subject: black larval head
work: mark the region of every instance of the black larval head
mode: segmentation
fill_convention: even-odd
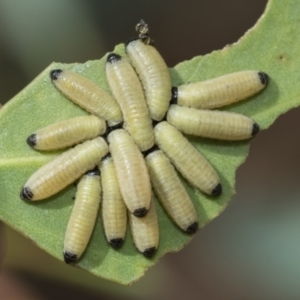
[[[53,80],[57,80],[60,75],[63,71],[61,69],[58,69],[50,71],[50,78]]]
[[[212,196],[217,196],[221,195],[222,191],[222,187],[220,183],[212,190],[211,195]]]
[[[260,128],[258,124],[256,123],[254,123],[253,126],[251,135],[252,135],[253,138],[256,134],[257,136],[257,134],[260,130]]]
[[[146,215],[148,212],[148,210],[144,207],[142,208],[141,208],[134,210],[133,215],[139,218],[146,216]]]
[[[71,253],[67,251],[63,252],[63,254],[65,263],[69,264],[77,260],[77,258],[78,258],[76,254]]]
[[[109,242],[109,243],[111,246],[112,247],[115,249],[119,249],[123,244],[124,240],[123,238],[113,238],[115,239],[111,239]]]
[[[157,248],[155,247],[152,247],[145,249],[143,253],[143,254],[146,258],[150,258],[153,257],[157,250]]]
[[[186,232],[189,234],[193,234],[197,232],[199,225],[199,223],[197,222],[195,222],[193,223],[187,227]]]
[[[34,195],[33,194],[32,190],[28,187],[23,187],[20,194],[21,199],[27,201],[31,201]]]
[[[36,144],[36,134],[33,134],[29,136],[26,141],[29,146],[34,147]]]
[[[115,53],[110,53],[107,58],[107,62],[112,63],[114,63],[122,59],[123,58],[119,55]]]
[[[269,77],[266,73],[262,72],[258,72],[258,74],[260,81],[263,85],[267,85],[269,81]]]

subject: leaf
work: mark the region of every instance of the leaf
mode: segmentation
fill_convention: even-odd
[[[44,153],[32,150],[26,143],[26,139],[34,130],[64,119],[85,114],[87,113],[69,101],[56,90],[50,81],[49,72],[54,69],[72,69],[91,79],[108,90],[104,72],[105,57],[98,61],[90,61],[83,64],[67,64],[53,63],[28,86],[0,110],[0,193],[0,219],[26,236],[50,254],[62,260],[62,249],[64,234],[73,204],[72,197],[75,193],[75,188],[71,186],[47,200],[33,203],[27,203],[20,200],[19,193],[23,184],[32,173],[58,153]],[[300,30],[300,7],[297,0],[273,0],[269,2],[265,13],[256,26],[252,29],[238,42],[219,51],[181,63],[171,70],[173,84],[202,80],[241,70],[254,69],[263,71],[270,75],[271,81],[266,90],[247,100],[223,109],[241,113],[251,117],[264,129],[268,128],[279,115],[300,104],[300,88],[296,74],[300,67],[300,59],[298,54]],[[105,240],[100,216],[88,247],[78,266],[98,276],[124,284],[129,284],[139,279],[149,267],[156,263],[165,253],[179,250],[191,239],[173,224],[159,204],[158,205],[161,237],[158,252],[152,260],[146,259],[135,249],[128,229],[124,247],[118,251],[111,249]],[[215,201],[184,183],[197,209],[202,228],[224,210],[235,192],[235,172],[248,155],[249,141],[239,142],[225,142],[191,137],[191,142],[209,159],[220,175],[224,194]],[[124,56],[124,45],[118,45],[114,51]]]

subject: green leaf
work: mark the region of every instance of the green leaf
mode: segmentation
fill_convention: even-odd
[[[32,173],[58,153],[44,153],[32,150],[26,143],[26,138],[37,129],[61,120],[87,113],[62,96],[54,87],[49,77],[50,69],[72,69],[91,79],[108,90],[104,72],[105,58],[98,61],[90,61],[83,64],[67,64],[53,63],[28,86],[0,110],[0,196],[0,219],[29,238],[40,247],[62,261],[62,249],[64,234],[73,204],[72,197],[75,193],[75,188],[70,186],[58,194],[45,201],[29,203],[20,200],[19,193],[23,184]],[[300,67],[300,58],[298,54],[300,47],[300,7],[297,0],[273,0],[269,2],[265,13],[256,26],[252,29],[238,42],[219,51],[181,63],[171,70],[173,84],[202,80],[237,71],[251,69],[265,71],[271,79],[268,87],[258,95],[224,109],[241,113],[251,117],[264,129],[270,126],[279,115],[300,104],[300,87],[296,75]],[[111,249],[105,240],[100,215],[89,245],[78,266],[98,276],[124,284],[129,284],[139,279],[149,267],[156,263],[161,256],[170,251],[179,251],[191,238],[183,233],[173,224],[159,204],[158,209],[161,236],[159,249],[153,260],[146,259],[135,249],[129,230],[123,247],[118,251]],[[224,210],[235,192],[235,172],[248,155],[249,141],[239,142],[224,142],[191,137],[191,142],[209,159],[220,175],[224,191],[222,196],[215,201],[184,183],[197,209],[201,227],[207,224]],[[124,56],[124,45],[118,45],[114,51]]]

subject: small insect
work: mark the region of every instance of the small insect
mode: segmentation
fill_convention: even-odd
[[[105,133],[106,129],[106,124],[104,120],[92,115],[82,116],[69,119],[61,121],[38,130],[27,138],[27,143],[35,149],[40,150],[54,150],[68,147],[96,137]]]
[[[141,19],[139,23],[136,25],[135,29],[138,33],[138,38],[142,40],[147,44],[151,43],[151,40],[149,36],[149,27],[147,23],[142,19]]]
[[[228,105],[247,98],[257,93],[267,85],[269,78],[267,74],[257,71],[242,71],[240,72],[232,73],[208,80],[199,82],[182,85],[172,88],[172,103],[177,104],[181,106],[185,106],[206,109],[210,109]]]
[[[108,152],[108,148],[107,144],[103,138],[99,137],[92,140],[89,140],[70,149],[61,154],[37,170],[26,182],[21,191],[20,197],[24,200],[31,200],[33,201],[45,199],[57,193],[76,180],[87,171],[94,168]]]
[[[113,126],[122,122],[122,114],[119,106],[113,97],[111,96],[96,84],[90,80],[79,74],[75,72],[68,70],[54,70],[50,72],[50,76],[55,87],[66,96],[66,97],[92,114],[93,114],[106,120],[109,126]]]
[[[65,262],[70,263],[79,259],[85,250],[93,231],[97,216],[101,199],[100,197],[101,193],[100,174],[99,170],[96,168],[82,176],[77,186],[77,190],[74,204],[70,218],[68,223],[64,241],[64,248],[63,253]]]
[[[154,46],[145,44],[142,40],[138,39],[130,40],[126,45],[126,52],[129,57],[132,64],[141,81],[149,111],[150,117],[156,121],[161,121],[164,117],[168,109],[172,97],[171,92],[172,87],[169,69],[161,56]]]
[[[116,175],[114,164],[112,158],[109,156],[101,161],[100,165],[102,190],[103,190],[102,197],[102,216],[105,234],[107,240],[112,247],[117,249],[121,247],[125,238],[126,231],[127,217],[127,209],[123,200],[120,190],[118,181]]]
[[[161,150],[156,150],[147,155],[146,160],[153,189],[167,212],[176,224],[184,231],[191,234],[195,233],[198,228],[198,217],[193,204],[190,198],[180,180],[174,168],[167,157],[163,153]]]
[[[159,228],[157,215],[154,201],[152,200],[148,214],[144,218],[139,218],[129,213],[129,218],[132,236],[136,247],[145,257],[150,258],[156,253],[158,247],[159,241]]]
[[[221,195],[222,189],[218,175],[211,165],[200,153],[197,149],[193,147],[190,143],[176,128],[164,121],[157,124],[154,128],[155,141],[158,146],[166,155],[184,177],[194,186],[206,194],[213,196]]]
[[[124,129],[126,129],[133,138],[135,142],[142,152],[151,148],[154,144],[154,140],[152,122],[150,118],[143,92],[139,79],[128,61],[115,53],[112,53],[107,56],[106,73],[107,79],[112,93],[117,100],[122,110],[124,121]]]
[[[259,126],[250,118],[243,115],[231,112],[211,110],[203,110],[175,105],[171,105],[167,114],[167,121],[183,133],[191,135],[222,140],[241,140],[250,138],[256,135],[259,130]]]
[[[145,161],[140,151],[134,141],[124,129],[118,129],[113,131],[108,135],[109,149],[114,162],[117,177],[122,196],[129,211],[137,217],[144,217],[148,212],[151,200],[151,188],[149,175]]]

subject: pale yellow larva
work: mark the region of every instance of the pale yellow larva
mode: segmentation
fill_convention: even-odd
[[[115,53],[112,53],[108,55],[106,66],[106,74],[109,85],[113,94],[117,100],[122,110],[124,121],[124,127],[129,133],[131,135],[141,151],[149,150],[154,144],[154,140],[152,122],[150,118],[140,81],[128,61]]]
[[[149,209],[151,198],[151,188],[149,175],[145,161],[140,151],[134,141],[124,129],[113,130],[108,136],[109,149],[114,162],[117,177],[122,196],[129,211],[137,217],[142,217],[146,215]]]
[[[75,72],[68,70],[54,70],[50,72],[50,76],[55,87],[65,95],[66,97],[92,114],[93,114],[106,120],[109,126],[113,126],[122,122],[122,114],[119,106],[114,98],[105,91],[99,86],[90,80],[83,76]]]
[[[161,56],[154,46],[145,44],[142,40],[138,39],[130,40],[126,45],[126,51],[134,68],[140,79],[144,90],[146,100],[151,118],[156,121],[161,121],[164,117],[168,109],[172,96],[171,91],[172,87],[169,69]]]
[[[184,177],[194,186],[203,192],[209,195],[216,196],[221,195],[222,189],[218,175],[207,159],[203,157],[197,149],[191,145],[189,141],[173,126],[164,121],[156,125],[154,129],[155,141],[158,146],[167,156]]]
[[[63,253],[65,262],[70,263],[79,259],[86,248],[94,228],[99,208],[101,191],[100,174],[98,168],[88,172],[82,176],[77,186],[77,190],[75,198],[75,201],[70,218],[68,223],[64,241],[64,248]]]
[[[153,256],[156,252],[158,247],[159,241],[159,230],[158,219],[154,201],[152,199],[150,208],[148,213],[144,218],[139,218],[131,214],[129,216],[131,231],[134,243],[139,252],[141,252],[145,257],[149,258]]]
[[[123,200],[120,190],[118,181],[116,176],[114,164],[112,158],[109,156],[101,161],[100,165],[102,190],[102,216],[105,234],[106,238],[110,245],[114,248],[120,248],[122,245],[125,238],[126,231],[127,217],[127,209]]]
[[[108,148],[107,144],[103,138],[98,137],[94,139],[86,141],[66,151],[41,167],[27,180],[21,191],[20,197],[24,200],[32,200],[32,201],[45,199],[57,193],[76,180],[87,171],[94,168],[108,152]]]
[[[104,120],[92,115],[82,116],[69,119],[58,122],[38,130],[27,138],[27,143],[35,149],[40,150],[54,150],[64,148],[73,145],[77,144],[86,140],[92,139],[96,137],[105,133],[106,129],[106,124]]]
[[[250,118],[246,116],[232,112],[211,110],[203,110],[175,105],[171,105],[167,114],[167,121],[172,125],[185,134],[223,140],[241,140],[250,138],[256,135],[259,130],[259,126]]]
[[[168,159],[161,150],[156,150],[147,155],[146,160],[150,176],[151,183],[154,190],[165,209],[174,222],[184,231],[191,234],[196,232],[198,228],[198,217],[194,206],[190,198],[180,180],[174,168]]]
[[[205,109],[209,109],[224,106],[248,98],[261,90],[268,84],[268,75],[262,72],[254,71],[241,71],[234,73],[228,74],[212,79],[200,82],[181,85],[172,89],[172,102],[179,105]]]

